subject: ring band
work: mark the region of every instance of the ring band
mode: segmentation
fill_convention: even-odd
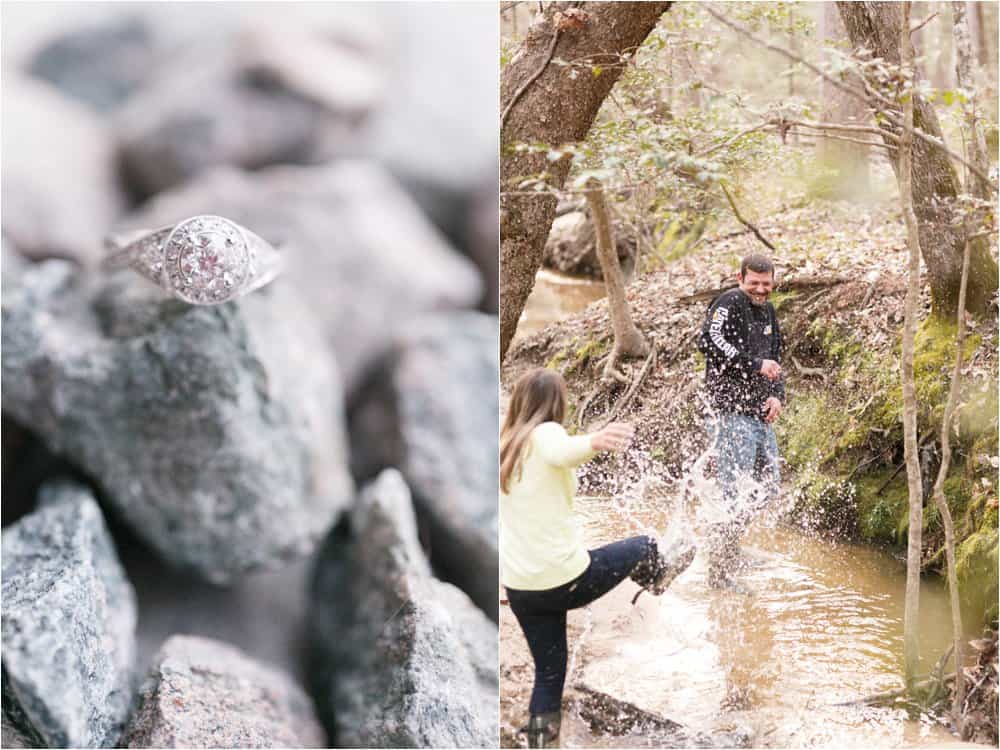
[[[141,230],[122,236],[109,236],[105,242],[110,251],[101,264],[107,269],[130,268],[185,302],[196,305],[220,304],[249,293],[267,284],[280,274],[284,265],[284,256],[267,241],[233,221],[215,215],[200,215],[154,230]]]

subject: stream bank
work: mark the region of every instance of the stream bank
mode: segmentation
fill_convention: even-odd
[[[643,594],[633,606],[630,602],[639,588],[629,580],[587,609],[569,612],[570,667],[562,739],[564,747],[659,747],[663,741],[641,730],[614,729],[615,716],[605,716],[605,732],[594,732],[579,706],[589,687],[653,714],[682,724],[687,736],[699,739],[697,746],[733,747],[931,747],[954,740],[944,726],[926,715],[913,722],[902,709],[851,704],[867,694],[900,687],[904,565],[885,552],[862,544],[832,541],[809,535],[770,516],[756,525],[745,545],[759,562],[742,580],[756,592],[750,597],[708,589],[703,551],[661,599]],[[673,520],[663,504],[627,494],[614,498],[580,498],[588,545],[597,546],[631,534],[663,534]],[[508,606],[501,610],[501,729],[504,746],[517,746],[515,729],[523,724],[533,677],[530,655]],[[922,585],[921,650],[929,654],[943,651],[951,637],[948,620],[935,615],[947,608],[947,593],[941,582],[930,577]]]
[[[779,286],[772,299],[778,310],[786,345],[785,368],[790,403],[777,428],[786,466],[781,521],[793,524],[797,535],[818,545],[852,545],[897,568],[906,540],[906,479],[902,471],[902,436],[898,379],[899,335],[903,317],[905,242],[898,212],[889,203],[858,208],[845,202],[815,202],[786,205],[760,225],[767,235],[781,243]],[[507,386],[528,367],[541,366],[559,370],[568,381],[570,431],[596,426],[612,411],[638,428],[633,448],[622,457],[597,457],[580,476],[581,493],[619,498],[650,474],[671,483],[686,477],[706,447],[700,396],[704,364],[694,342],[712,293],[733,276],[741,256],[759,249],[752,237],[720,227],[697,252],[638,278],[626,290],[636,325],[657,343],[656,360],[626,405],[619,404],[625,386],[597,387],[603,357],[611,350],[612,336],[606,300],[517,339],[502,366],[502,382]],[[968,321],[963,390],[951,472],[946,487],[959,538],[960,584],[970,639],[995,622],[997,594],[997,326],[994,320]],[[916,364],[924,467],[928,490],[937,470],[936,447],[954,352],[954,328],[929,317],[929,299],[924,289]],[[922,616],[949,622],[943,581],[943,533],[932,502],[925,508],[924,585],[939,588],[941,598],[925,597]],[[522,665],[504,663],[501,680],[515,679]],[[521,636],[507,631],[501,616],[504,661],[510,641]],[[859,648],[860,658],[880,659],[871,649]],[[869,679],[859,681],[857,698],[871,686]],[[935,658],[946,648],[947,638],[931,651]],[[629,374],[636,375],[644,363],[632,362]],[[536,311],[528,308],[523,319],[537,319]],[[510,699],[502,683],[502,704]],[[900,608],[903,583],[897,580]]]

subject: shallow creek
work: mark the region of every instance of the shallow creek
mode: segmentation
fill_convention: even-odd
[[[632,605],[637,586],[628,581],[587,609],[570,613],[570,668],[566,688],[582,684],[679,723],[697,734],[735,733],[750,737],[753,747],[904,747],[952,745],[956,738],[929,719],[911,720],[903,710],[844,704],[875,693],[901,687],[905,565],[886,551],[865,545],[815,538],[770,518],[753,526],[743,544],[755,562],[739,579],[755,592],[751,595],[714,591],[706,585],[704,551],[661,598],[644,594]],[[583,496],[578,500],[589,545],[595,546],[640,533],[662,536],[674,521],[669,510],[652,502]],[[542,270],[517,328],[520,337],[577,311],[604,295],[603,284]],[[920,634],[924,674],[952,641],[947,592],[941,580],[930,577],[922,583]],[[651,743],[641,735],[612,736],[592,733],[587,723],[571,712],[563,718],[562,747],[644,747]],[[518,638],[517,692],[525,702],[530,689],[530,660],[516,627],[511,622],[504,639]],[[528,708],[504,703],[511,722]],[[687,533],[702,536],[694,515]]]
[[[518,340],[535,332],[552,322],[581,311],[592,302],[605,296],[604,282],[575,277],[546,269],[538,271],[533,289],[527,300],[518,325],[514,340]]]
[[[743,543],[754,563],[739,579],[754,592],[750,595],[714,591],[705,584],[705,555],[700,551],[691,567],[659,599],[644,593],[633,607],[631,600],[638,588],[629,581],[580,614],[578,637],[571,637],[571,670],[566,685],[582,684],[678,722],[699,735],[732,732],[750,736],[753,747],[886,747],[936,745],[954,740],[946,729],[927,720],[911,721],[902,710],[840,704],[901,686],[904,565],[887,553],[869,546],[818,539],[781,524],[757,523]],[[638,533],[663,534],[669,522],[656,508],[623,507],[613,498],[581,498],[579,503],[589,544],[595,546]],[[926,655],[925,672],[951,641],[946,588],[936,579],[925,580],[921,592],[921,652]],[[639,747],[647,744],[642,736],[595,736],[578,716],[565,717],[563,746]]]

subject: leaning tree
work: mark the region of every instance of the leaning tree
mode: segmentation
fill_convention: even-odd
[[[914,139],[912,166],[913,209],[917,220],[920,246],[929,281],[934,315],[950,318],[957,313],[965,235],[958,209],[958,198],[962,190],[955,168],[947,153],[934,142],[944,143],[941,129],[933,106],[915,91],[913,97],[913,125],[924,137]],[[853,46],[868,50],[874,58],[880,58],[892,65],[900,65],[901,5],[893,2],[838,2],[837,6]],[[970,312],[981,315],[990,310],[992,298],[996,291],[998,269],[983,236],[971,240],[968,276],[967,307]],[[898,144],[898,129],[882,119],[885,143],[894,145]],[[870,103],[876,111],[885,110],[884,102],[875,86],[869,84]],[[899,164],[893,159],[893,166],[899,178]]]
[[[562,189],[571,166],[569,160],[548,160],[544,149],[517,147],[544,144],[553,148],[585,139],[602,104],[627,64],[627,56],[641,44],[672,3],[668,2],[559,2],[549,4],[536,22],[529,28],[525,41],[501,75],[501,193],[500,214],[501,254],[500,357],[504,358],[541,263],[544,245],[556,212],[557,201],[553,190]],[[541,175],[552,190],[536,191],[518,189],[524,181]],[[580,75],[579,63],[588,64],[596,74]],[[572,61],[574,65],[553,64],[553,60]]]

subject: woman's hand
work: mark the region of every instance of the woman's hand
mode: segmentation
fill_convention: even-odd
[[[599,431],[591,435],[591,446],[596,451],[621,451],[628,447],[634,433],[633,425],[626,423],[614,422],[609,424]]]

